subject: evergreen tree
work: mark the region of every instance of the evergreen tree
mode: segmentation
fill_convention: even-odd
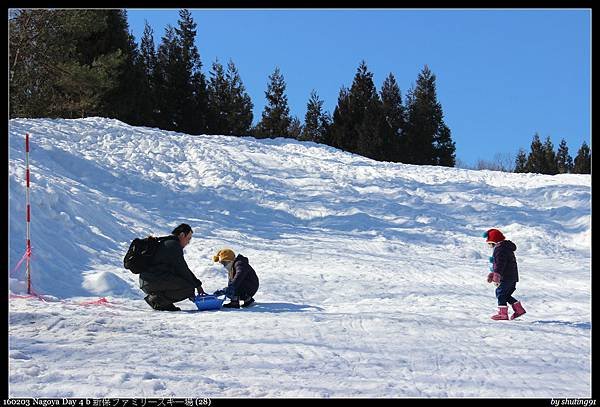
[[[395,162],[404,162],[405,158],[404,143],[404,131],[406,119],[405,116],[405,109],[403,105],[400,90],[394,76],[391,72],[383,83],[381,91],[381,97],[383,114],[386,125],[388,129],[389,139],[387,141],[389,145],[385,148],[388,153],[387,160]]]
[[[355,76],[350,92],[350,96],[351,110],[356,133],[356,153],[377,160],[385,160],[387,157],[387,152],[388,142],[390,135],[384,119],[381,101],[373,81],[373,74],[369,72],[365,61],[362,61]]]
[[[263,111],[261,121],[257,124],[256,137],[289,137],[289,131],[291,120],[289,113],[288,101],[285,93],[286,85],[283,76],[277,66],[272,75],[269,76],[269,82],[267,90],[265,93],[267,101]]]
[[[339,148],[377,160],[386,159],[386,133],[387,127],[383,114],[381,102],[373,81],[373,74],[368,71],[365,61],[362,61],[358,68],[351,87],[346,96],[344,88],[340,93],[340,98],[334,114],[331,130],[332,134],[332,143],[337,143]]]
[[[230,60],[228,64],[226,76],[226,81],[228,85],[229,93],[230,107],[227,112],[227,121],[230,134],[237,135],[244,135],[249,134],[253,118],[253,104],[251,98],[247,93],[237,69],[234,63]]]
[[[300,140],[302,135],[303,127],[298,117],[294,116],[295,117],[291,118],[290,123],[288,130],[289,137],[298,140]]]
[[[517,173],[523,173],[527,172],[527,157],[526,153],[524,149],[520,148],[517,154],[515,161],[515,165],[514,172]]]
[[[409,90],[407,98],[406,148],[408,153],[407,162],[417,164],[425,164],[454,166],[455,162],[454,154],[456,149],[452,141],[450,131],[443,121],[443,114],[441,106],[437,100],[435,83],[436,77],[426,65],[417,78],[416,86]]]
[[[141,57],[144,68],[144,72],[145,76],[149,82],[149,86],[157,63],[156,51],[153,34],[153,30],[146,20],[145,21],[144,30],[140,45],[141,51]]]
[[[253,116],[252,112],[253,104],[242,83],[237,69],[231,60],[228,64],[227,73],[219,62],[215,61],[212,66],[211,75],[208,86],[208,112],[209,110],[208,129],[210,134],[243,135],[248,134],[252,121]]]
[[[582,145],[578,151],[576,158],[574,160],[573,173],[578,174],[591,174],[591,152],[585,140]]]
[[[191,14],[186,8],[179,12],[178,26],[175,30],[180,48],[181,56],[181,61],[184,65],[185,69],[185,80],[181,82],[182,87],[180,96],[181,120],[180,130],[192,134],[198,134],[204,132],[206,129],[208,110],[208,101],[206,80],[204,74],[200,71],[202,66],[198,49],[195,44],[196,32],[197,25],[193,20]]]
[[[154,78],[156,101],[156,119],[158,127],[167,130],[180,130],[182,123],[180,104],[180,96],[187,99],[189,104],[190,94],[185,97],[183,88],[189,83],[189,77],[186,76],[185,67],[181,62],[181,57],[174,29],[171,25],[167,25],[165,29],[165,33],[158,48],[155,68],[154,73]]]
[[[155,92],[157,104],[159,127],[169,130],[176,130],[191,134],[198,134],[206,131],[207,111],[207,97],[206,80],[201,71],[201,65],[199,53],[195,45],[196,25],[193,21],[190,12],[184,9],[179,12],[178,28],[167,26],[160,45],[158,49],[154,77]]]
[[[327,140],[327,134],[330,123],[330,118],[323,110],[323,102],[319,97],[316,91],[312,89],[307,106],[307,110],[305,116],[305,122],[300,140],[311,141],[318,143],[325,143]]]
[[[433,147],[434,155],[434,165],[454,167],[456,159],[455,153],[456,149],[455,144],[451,137],[451,132],[445,123],[442,122],[434,139]]]
[[[63,117],[70,118],[108,114],[104,110],[109,103],[107,96],[115,93],[115,89],[122,85],[124,65],[131,50],[124,11],[114,10],[19,9],[11,13],[9,21],[9,110],[11,117]]]
[[[217,60],[212,64],[211,75],[208,85],[208,118],[207,125],[209,134],[230,134],[231,129],[229,127],[228,118],[228,114],[231,104],[229,89],[229,85],[225,76],[225,71],[222,65]]]
[[[329,134],[328,144],[344,151],[355,151],[356,149],[355,145],[354,126],[351,114],[349,90],[342,86],[339,92],[338,98],[338,102],[334,110],[332,123]]]
[[[543,146],[537,133],[535,133],[531,145],[530,152],[527,159],[526,168],[526,172],[531,173],[544,173],[545,165],[545,151]]]
[[[544,168],[542,173],[552,175],[554,175],[558,173],[556,162],[556,157],[554,151],[554,147],[552,141],[548,135],[545,142],[543,147],[544,153]]]
[[[157,83],[156,76],[157,58],[153,35],[153,30],[146,20],[141,40],[138,61],[138,69],[142,84],[138,92],[140,93],[138,108],[142,124],[146,126],[154,127],[158,125],[155,115],[158,113],[157,108]]]
[[[117,86],[107,92],[102,99],[102,115],[106,117],[112,117],[134,125],[146,124],[148,104],[148,88],[145,80],[144,67],[142,63],[141,56],[134,38],[128,31],[128,27],[126,11],[122,10],[108,10],[107,21],[107,39],[99,41],[105,43],[106,51],[100,52],[109,52],[114,49],[123,51],[124,60],[116,74]]]
[[[573,167],[573,162],[572,158],[569,154],[568,147],[565,139],[562,139],[559,146],[556,156],[556,166],[558,173],[562,174],[571,172]]]

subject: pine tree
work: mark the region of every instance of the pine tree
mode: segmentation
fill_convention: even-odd
[[[267,101],[263,111],[261,120],[257,126],[257,137],[289,137],[289,131],[291,120],[289,113],[288,101],[285,93],[286,85],[283,76],[277,66],[272,75],[269,76],[269,82],[267,90],[265,94]]]
[[[368,69],[365,61],[362,61],[355,76],[350,92],[350,97],[351,109],[355,126],[357,140],[356,153],[377,160],[385,160],[387,155],[388,140],[390,135],[384,119],[381,101],[373,80],[373,75]]]
[[[246,135],[250,133],[253,117],[253,103],[246,91],[236,67],[231,59],[228,63],[226,77],[226,81],[228,85],[229,93],[230,107],[227,113],[227,118],[229,134],[238,135]]]
[[[437,99],[436,93],[435,76],[426,65],[419,75],[414,88],[410,89],[407,95],[406,149],[408,153],[407,162],[415,164],[425,164],[455,166],[455,146],[451,139],[450,129],[445,125],[441,106]]]
[[[517,154],[515,161],[515,165],[514,172],[517,173],[523,173],[527,172],[527,157],[526,153],[524,149],[520,148]]]
[[[349,90],[342,86],[338,95],[338,101],[333,114],[332,123],[329,134],[328,144],[344,151],[355,151],[356,149],[355,145],[354,126],[351,115]]]
[[[531,173],[544,173],[545,165],[545,152],[543,146],[537,133],[535,133],[531,144],[530,151],[527,159],[526,168],[526,172]]]
[[[128,31],[127,15],[125,10],[108,10],[107,21],[107,39],[105,40],[106,52],[113,50],[121,50],[124,58],[120,68],[116,73],[117,86],[107,92],[102,99],[102,116],[113,117],[134,125],[146,124],[146,119],[150,106],[148,102],[149,96],[140,53],[134,38]]]
[[[455,151],[456,149],[455,144],[451,137],[451,132],[447,125],[442,122],[434,139],[433,147],[434,155],[434,164],[441,166],[454,167],[456,160]]]
[[[185,69],[185,76],[180,95],[181,123],[179,129],[187,133],[194,134],[203,133],[206,129],[208,110],[208,103],[206,79],[204,75],[201,71],[202,65],[200,58],[199,52],[195,44],[196,32],[197,25],[193,20],[191,14],[186,8],[179,12],[178,28],[175,29],[181,54],[180,57]]]
[[[585,141],[584,141],[581,146],[575,159],[574,160],[573,173],[578,174],[591,174],[591,153],[590,149]]]
[[[566,142],[564,138],[560,142],[556,157],[556,167],[559,174],[570,173],[573,167],[573,162],[572,158],[569,154],[568,147]]]
[[[386,159],[386,126],[381,102],[373,81],[373,74],[368,71],[365,61],[361,61],[354,78],[352,86],[346,95],[345,89],[341,89],[338,104],[335,110],[331,129],[332,135],[332,143],[337,143],[339,148],[377,160]]]
[[[389,137],[386,141],[388,145],[385,150],[388,152],[386,159],[394,162],[402,162],[405,160],[404,141],[404,131],[406,119],[405,116],[405,109],[403,105],[400,90],[394,76],[391,72],[383,83],[381,91],[381,97],[383,114]]]
[[[300,140],[302,135],[303,127],[301,122],[298,117],[295,116],[291,118],[290,123],[288,130],[289,137],[298,140]]]
[[[208,110],[207,131],[211,134],[230,134],[231,130],[228,121],[228,114],[231,105],[229,85],[225,77],[225,71],[222,65],[216,60],[212,65],[208,87]]]
[[[544,169],[542,173],[552,175],[554,175],[558,173],[556,162],[556,157],[554,151],[554,147],[552,141],[548,135],[545,142],[543,147],[544,153]]]
[[[323,102],[319,97],[314,88],[311,92],[309,100],[307,104],[307,110],[305,116],[305,122],[300,140],[311,141],[318,143],[325,143],[327,140],[327,134],[330,123],[330,119],[327,113],[323,112]]]
[[[157,110],[157,80],[156,76],[157,62],[156,50],[153,35],[153,30],[146,20],[140,46],[140,59],[139,64],[141,67],[141,75],[143,82],[143,86],[140,91],[141,93],[139,109],[143,125],[153,127],[158,123],[155,117]]]
[[[167,25],[157,52],[157,61],[154,72],[154,77],[156,100],[156,108],[157,112],[156,117],[158,127],[167,130],[180,130],[182,123],[180,104],[181,98],[186,98],[183,88],[189,83],[189,78],[186,74],[185,67],[181,62],[181,58],[174,28],[170,25]],[[187,100],[189,101],[191,94],[187,94]]]
[[[62,117],[71,118],[106,114],[107,96],[123,83],[119,81],[131,49],[123,10],[106,10],[20,9],[11,13],[9,24],[9,98],[10,117]]]

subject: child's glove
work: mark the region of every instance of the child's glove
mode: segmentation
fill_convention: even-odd
[[[487,282],[490,283],[494,282],[495,285],[498,286],[500,282],[500,274],[495,272],[492,272],[488,274],[487,278]]]
[[[213,294],[215,296],[220,296],[226,293],[225,292],[225,291],[221,289],[220,290],[216,290]]]

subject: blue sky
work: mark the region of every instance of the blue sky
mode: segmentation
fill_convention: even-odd
[[[570,153],[574,158],[583,141],[591,144],[591,9],[448,9],[444,10],[384,9],[305,9],[285,10],[263,9],[190,9],[197,26],[196,44],[207,76],[216,57],[225,65],[230,58],[235,63],[254,106],[254,124],[260,119],[264,106],[268,77],[278,65],[284,77],[291,115],[296,116],[303,122],[311,89],[315,89],[324,103],[325,110],[333,113],[341,86],[350,87],[360,61],[365,60],[379,90],[384,79],[391,71],[397,79],[403,99],[426,64],[436,76],[437,95],[456,146],[456,159],[471,167],[479,160],[493,161],[497,155],[514,157],[521,146],[528,152],[534,132],[544,141],[549,135],[556,149],[563,137],[567,142]],[[139,45],[146,19],[153,29],[155,45],[159,46],[167,25],[177,26],[180,9],[127,9],[129,28]]]

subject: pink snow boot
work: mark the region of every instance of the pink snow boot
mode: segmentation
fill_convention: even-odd
[[[514,311],[514,312],[510,318],[512,320],[521,316],[527,312],[525,310],[519,301],[511,305]]]
[[[491,315],[491,319],[496,320],[507,320],[509,319],[508,314],[508,306],[499,306],[498,309],[498,313],[492,316]]]

